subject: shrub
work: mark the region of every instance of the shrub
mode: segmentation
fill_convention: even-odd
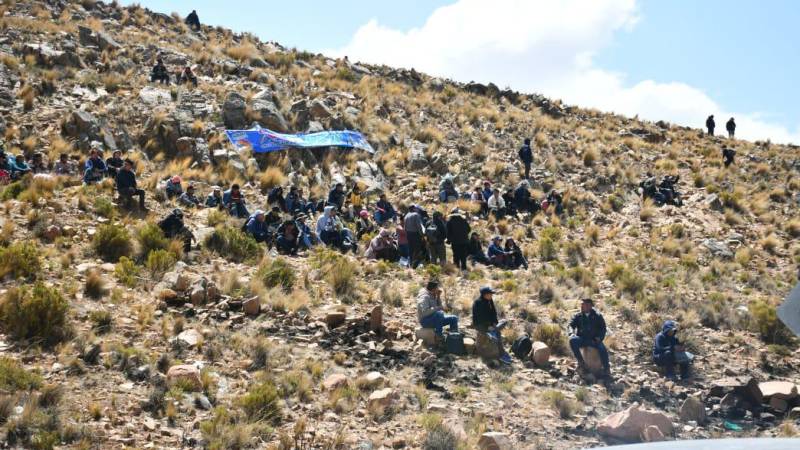
[[[39,251],[36,245],[33,241],[23,241],[14,243],[7,247],[0,249],[0,278],[8,276],[15,278],[35,278],[41,269],[41,264]]]
[[[27,390],[36,389],[41,386],[42,380],[38,374],[32,373],[26,370],[14,359],[7,357],[0,357],[0,389],[13,392],[20,390]]]
[[[113,319],[112,315],[109,311],[105,310],[97,310],[93,311],[89,314],[89,318],[93,325],[92,326],[93,330],[100,334],[105,333],[111,330],[113,323]]]
[[[98,270],[92,269],[88,274],[85,282],[84,293],[89,297],[93,299],[99,299],[106,295],[108,291],[105,281]]]
[[[783,344],[794,341],[793,333],[778,319],[776,308],[772,305],[763,300],[754,301],[749,307],[755,329],[766,343]]]
[[[264,192],[274,187],[283,185],[286,181],[286,177],[281,169],[273,166],[274,167],[269,167],[260,174],[259,180],[261,191]]]
[[[224,224],[229,216],[228,214],[218,209],[214,209],[209,212],[207,218],[206,224],[211,227],[216,227],[217,225]]]
[[[26,188],[22,180],[11,183],[5,187],[0,195],[0,201],[6,201],[18,198],[22,192],[24,192]]]
[[[557,411],[562,419],[567,419],[572,417],[578,410],[578,405],[572,400],[567,398],[561,391],[555,390],[547,390],[542,395],[544,400],[551,407]]]
[[[133,248],[130,234],[124,226],[116,224],[107,224],[99,227],[93,239],[93,247],[96,253],[104,260],[110,262],[116,262],[122,257],[128,257],[132,254]]]
[[[109,218],[113,218],[115,211],[114,205],[108,198],[104,197],[97,197],[94,201],[93,205],[95,213],[99,216]]]
[[[116,265],[114,273],[118,281],[124,285],[131,288],[135,286],[137,282],[136,279],[140,270],[132,260],[123,256]]]
[[[556,299],[556,293],[555,289],[551,284],[547,283],[542,285],[539,289],[538,294],[539,301],[543,304],[548,304],[552,302],[552,301]]]
[[[534,341],[540,341],[546,344],[554,354],[565,355],[568,347],[567,340],[558,324],[542,324],[536,327],[532,337]]]
[[[773,234],[771,234],[761,240],[761,244],[764,249],[771,254],[776,254],[777,251],[781,244],[780,240]]]
[[[166,250],[169,244],[169,240],[165,237],[163,232],[157,224],[150,222],[148,222],[137,229],[136,236],[139,246],[139,254],[141,259],[149,258],[149,255],[156,250]]]
[[[542,261],[551,261],[557,258],[557,249],[554,242],[550,239],[546,237],[542,237],[539,241],[539,254]]]
[[[166,250],[160,249],[151,251],[148,255],[145,265],[152,275],[156,276],[164,273],[170,270],[175,264],[177,259],[174,254]]]
[[[322,248],[312,254],[311,261],[311,265],[325,275],[325,278],[337,296],[346,297],[353,293],[354,287],[355,275],[357,270],[355,264],[345,256],[335,251],[328,248]]]
[[[223,225],[216,228],[205,240],[205,246],[219,255],[236,262],[243,262],[258,259],[262,253],[262,249],[252,236],[243,232],[236,228]]]
[[[594,148],[588,148],[583,155],[583,162],[586,167],[593,167],[596,162],[599,158],[599,152]]]
[[[265,286],[270,288],[280,286],[287,292],[291,290],[295,284],[296,278],[294,270],[284,258],[277,258],[262,264],[257,271],[256,276]]]
[[[281,408],[278,389],[272,381],[266,380],[252,386],[246,394],[239,398],[239,402],[247,417],[252,422],[267,422],[276,425],[280,423],[282,419],[282,406]]]
[[[68,304],[57,288],[47,286],[39,281],[31,287],[12,288],[7,293],[4,300],[0,305],[0,323],[6,333],[19,340],[28,339],[39,341],[48,346],[58,343],[65,339],[69,334],[67,314]]]
[[[422,446],[423,450],[454,450],[459,447],[460,443],[455,434],[448,428],[442,424],[438,424],[430,429],[425,435],[425,439]]]

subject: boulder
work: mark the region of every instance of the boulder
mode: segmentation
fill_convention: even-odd
[[[190,296],[190,300],[192,304],[196,306],[204,304],[206,300],[206,294],[205,289],[201,286],[194,286],[191,291]]]
[[[179,300],[178,295],[174,290],[170,289],[163,289],[159,294],[159,298],[169,305],[182,304],[182,301]]]
[[[773,410],[777,412],[782,413],[786,412],[788,408],[788,404],[787,400],[777,397],[772,397],[769,401],[769,405]]]
[[[465,336],[464,341],[464,345],[466,350],[468,354],[474,354],[476,349],[475,348],[476,344],[474,339]]]
[[[544,366],[548,364],[551,352],[549,348],[546,344],[542,342],[537,341],[532,344],[532,349],[530,353],[531,360],[538,366],[540,367]]]
[[[194,139],[191,137],[186,136],[178,138],[175,142],[175,146],[178,154],[182,156],[187,156],[193,154],[194,146]]]
[[[206,286],[206,300],[209,302],[214,302],[218,300],[221,296],[219,289],[214,282],[209,281]]]
[[[382,309],[382,305],[376,305],[370,313],[369,318],[369,330],[376,333],[380,333],[383,329],[382,318],[383,320]]]
[[[146,105],[151,107],[164,104],[169,104],[173,101],[169,91],[152,86],[144,86],[139,93],[139,99]]]
[[[97,44],[101,51],[108,49],[117,50],[123,47],[118,43],[108,34],[101,31],[96,33],[96,38]]]
[[[343,312],[334,311],[336,312],[330,312],[326,315],[324,320],[329,329],[335,328],[345,323],[346,319],[346,314]]]
[[[763,394],[756,379],[752,377],[744,376],[739,377],[732,377],[720,379],[713,382],[708,395],[715,397],[723,397],[727,394],[733,394],[747,401],[752,405],[759,405],[763,403]]]
[[[722,258],[729,259],[733,258],[734,254],[733,253],[725,242],[720,241],[713,239],[704,239],[702,243],[714,256]]]
[[[397,393],[391,388],[385,388],[378,390],[374,391],[368,398],[368,406],[370,409],[375,408],[379,408],[383,409],[390,408],[394,403],[397,397]]]
[[[499,357],[501,352],[497,342],[491,338],[486,333],[480,332],[477,335],[475,350],[476,354],[482,358],[487,359],[495,359]]]
[[[655,425],[648,425],[644,430],[642,434],[642,440],[645,442],[655,442],[664,441],[665,437],[661,430]]]
[[[167,373],[167,382],[170,387],[178,384],[182,387],[197,391],[202,388],[202,384],[200,376],[200,372],[198,368],[192,365],[177,365],[170,367]]]
[[[603,371],[603,367],[598,350],[593,347],[582,347],[580,350],[583,358],[585,362],[586,368],[589,372],[595,375],[600,375]]]
[[[181,344],[187,347],[192,348],[198,345],[203,339],[201,334],[197,330],[193,329],[189,329],[182,332],[177,336],[177,341]]]
[[[339,373],[328,376],[323,382],[323,388],[326,390],[331,391],[347,385],[348,378],[346,375]]]
[[[653,412],[640,409],[639,405],[634,405],[624,410],[610,415],[600,422],[597,427],[597,431],[602,435],[622,440],[628,442],[633,442],[640,441],[644,435],[645,429],[651,426],[657,427],[663,436],[671,435],[673,432],[673,425],[670,419],[665,415],[659,412]],[[654,432],[650,430],[649,434],[652,436]]]
[[[427,168],[429,163],[426,154],[426,152],[428,145],[421,142],[412,140],[406,147],[410,149],[409,166],[411,170],[419,170]]]
[[[498,432],[487,432],[482,434],[478,442],[478,448],[482,450],[511,450],[514,448],[507,434]]]
[[[258,316],[261,311],[261,305],[259,296],[255,296],[244,300],[242,304],[242,308],[244,313],[250,316]]]
[[[257,121],[262,126],[271,130],[279,132],[287,132],[289,129],[286,121],[277,106],[270,100],[266,98],[259,98],[252,101],[250,108],[253,114],[253,120]]]
[[[711,194],[705,198],[705,202],[710,209],[717,211],[723,211],[724,207],[718,195],[716,194]]]
[[[315,99],[309,106],[309,112],[311,116],[315,119],[320,120],[329,118],[333,115],[331,111],[328,107],[323,101],[319,99]]]
[[[796,407],[792,408],[788,415],[790,419],[800,419],[800,407]]]
[[[436,337],[435,330],[431,328],[418,328],[415,332],[416,338],[423,341],[425,345],[430,346],[434,346],[436,343]]]
[[[765,400],[773,398],[777,398],[788,401],[792,400],[798,396],[798,392],[797,385],[791,382],[785,381],[768,381],[757,384]]]
[[[706,419],[706,413],[704,405],[697,397],[689,396],[684,401],[681,406],[679,415],[681,421],[685,423],[688,422],[693,421],[699,424],[705,423]]]
[[[246,103],[243,96],[235,92],[230,92],[225,98],[222,109],[222,113],[224,125],[229,129],[243,129],[246,125],[247,121],[246,116]]]
[[[386,377],[379,372],[374,371],[368,373],[361,378],[361,384],[370,388],[376,388],[386,383]]]

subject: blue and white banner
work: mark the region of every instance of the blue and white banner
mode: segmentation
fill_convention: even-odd
[[[267,129],[258,127],[250,130],[226,130],[226,134],[233,145],[238,149],[249,147],[256,153],[263,153],[283,150],[289,148],[341,147],[360,149],[374,154],[374,150],[361,133],[354,131],[327,131],[304,134],[285,134],[277,133]]]

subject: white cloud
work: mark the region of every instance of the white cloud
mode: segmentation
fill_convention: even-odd
[[[373,19],[358,29],[349,44],[330,53],[348,56],[353,60],[410,68],[461,81],[490,82],[524,92],[538,92],[570,103],[652,120],[663,120],[701,128],[707,115],[714,113],[720,130],[724,130],[724,123],[730,115],[737,119],[737,135],[750,139],[770,139],[775,142],[800,142],[800,128],[793,130],[768,122],[759,113],[728,112],[699,89],[680,82],[659,82],[647,79],[629,86],[624,74],[610,72],[594,65],[593,56],[610,44],[615,34],[635,26],[638,20],[636,0],[469,0],[461,0],[456,3],[436,9],[422,27],[404,31],[387,28]]]

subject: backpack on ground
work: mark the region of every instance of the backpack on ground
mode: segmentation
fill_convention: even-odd
[[[459,355],[466,355],[467,353],[466,348],[464,342],[464,333],[449,333],[445,340],[446,351],[449,353]]]
[[[517,358],[522,359],[526,358],[532,350],[532,341],[528,335],[524,335],[517,338],[513,343],[511,348],[512,352]]]

